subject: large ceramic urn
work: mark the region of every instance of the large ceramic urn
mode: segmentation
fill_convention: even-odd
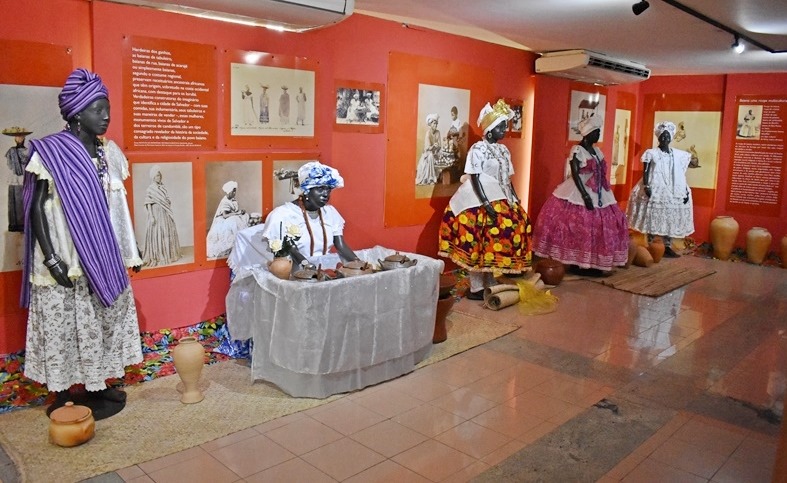
[[[767,229],[760,227],[752,227],[747,233],[747,238],[746,249],[747,257],[750,263],[760,264],[765,260],[771,244],[772,238],[771,234]]]
[[[204,360],[205,350],[199,341],[193,336],[188,336],[180,339],[178,344],[173,351],[173,357],[174,363],[177,373],[183,384],[183,390],[181,394],[181,402],[187,404],[197,403],[203,400],[204,396],[199,389],[199,380],[204,364]]]
[[[721,260],[728,260],[731,254],[739,231],[739,226],[736,220],[730,216],[717,216],[711,221],[710,228],[710,239],[713,250],[713,256]]]

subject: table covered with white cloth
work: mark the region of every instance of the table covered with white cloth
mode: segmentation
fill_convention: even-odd
[[[253,379],[269,381],[292,396],[320,398],[369,386],[409,372],[431,352],[440,274],[444,266],[442,261],[413,253],[401,253],[418,261],[414,266],[364,275],[319,282],[284,280],[275,277],[266,269],[270,254],[254,243],[256,263],[249,265],[249,253],[237,253],[231,265],[235,274],[226,299],[228,329],[234,340],[252,339],[251,372]],[[355,252],[363,260],[376,265],[378,260],[394,254],[394,250],[378,246]],[[330,254],[311,261],[325,268],[334,268],[340,260],[338,255]]]

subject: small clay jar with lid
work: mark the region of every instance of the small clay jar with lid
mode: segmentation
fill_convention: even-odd
[[[62,407],[55,410],[50,414],[49,435],[50,441],[54,444],[64,447],[73,447],[84,443],[92,439],[95,433],[95,421],[90,408],[80,405],[76,405],[70,401]]]

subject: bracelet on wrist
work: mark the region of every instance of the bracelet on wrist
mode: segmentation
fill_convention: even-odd
[[[48,257],[43,262],[46,268],[50,269],[52,268],[62,261],[62,260],[58,255],[53,253]]]

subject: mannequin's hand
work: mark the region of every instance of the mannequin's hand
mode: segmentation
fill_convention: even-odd
[[[73,283],[68,277],[68,267],[66,263],[61,260],[56,264],[49,269],[50,274],[56,281],[59,285],[65,287],[69,288],[73,288]]]
[[[644,190],[647,197],[651,197],[652,193],[650,186],[645,186]]]
[[[583,202],[587,210],[591,210],[592,211],[594,209],[591,197],[588,195],[584,196],[583,197]]]
[[[684,199],[683,198],[683,203],[686,204],[687,204],[689,200],[689,196],[688,193]]]
[[[135,273],[139,273],[141,271],[142,267],[142,265],[136,265],[132,267],[132,271]]]
[[[483,206],[487,214],[487,218],[488,222],[494,223],[497,217],[497,213],[494,209],[491,204],[487,202]]]

